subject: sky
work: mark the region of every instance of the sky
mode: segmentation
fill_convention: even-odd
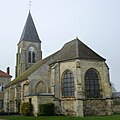
[[[37,31],[42,42],[43,58],[49,55],[62,48],[65,43],[74,39],[77,37],[88,46],[100,55],[105,58],[108,65],[110,69],[110,80],[114,85],[117,91],[120,91],[120,77],[119,79],[120,66],[119,62],[120,62],[120,32],[120,0],[32,0],[32,5],[30,9]],[[6,72],[6,68],[9,66],[11,70],[11,75],[13,75],[13,80],[14,78],[16,61],[17,45],[20,39],[21,34],[27,18],[29,10],[29,0],[1,0],[0,7],[0,46],[0,69]]]

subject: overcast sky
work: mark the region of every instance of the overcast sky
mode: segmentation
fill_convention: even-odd
[[[42,42],[43,58],[58,50],[67,42],[75,38],[77,35],[79,39],[91,48],[100,55],[105,58],[108,65],[110,69],[110,79],[112,83],[114,83],[116,89],[120,92],[120,80],[119,76],[120,72],[120,42],[120,0],[32,0],[31,13],[36,27],[40,38]],[[27,18],[29,9],[28,4],[30,0],[2,0],[0,4],[0,42],[0,69],[5,71],[8,66],[11,68],[11,73],[14,77],[17,47],[17,43],[19,42],[21,34]]]

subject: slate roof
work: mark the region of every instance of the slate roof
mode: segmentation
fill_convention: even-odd
[[[99,55],[87,46],[77,38],[65,44],[61,50],[53,57],[53,63],[60,61],[64,61],[74,59],[87,59],[91,60],[90,59],[92,60],[105,61],[105,59]]]
[[[40,40],[36,29],[34,23],[30,12],[29,12],[26,23],[25,24],[23,31],[21,36],[20,41],[24,41],[37,42],[42,42]]]
[[[0,77],[13,77],[7,73],[3,72],[4,71],[0,70]]]
[[[101,61],[105,61],[105,59],[104,58],[100,56],[87,46],[77,38],[78,39],[75,39],[67,43],[58,51],[42,60],[41,60],[38,62],[34,64],[31,67],[18,77],[7,85],[6,87],[10,87],[8,86],[13,85],[17,83],[25,80],[28,79],[29,76],[36,70],[40,67],[45,64],[49,64],[48,65],[58,62],[60,62],[70,60],[79,59],[94,60]]]
[[[116,97],[120,98],[120,92],[116,92],[112,93],[113,98],[114,97]]]

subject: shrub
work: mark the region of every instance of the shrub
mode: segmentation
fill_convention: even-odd
[[[21,104],[21,113],[26,116],[32,115],[33,109],[33,108],[32,104],[28,102],[25,102]]]
[[[49,103],[45,104],[40,104],[38,107],[38,111],[39,109],[38,114],[38,115],[49,116],[51,116],[55,114],[55,105],[52,103]]]

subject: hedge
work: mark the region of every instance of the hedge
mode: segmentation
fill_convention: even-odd
[[[25,102],[21,104],[21,114],[25,115],[26,116],[32,115],[33,113],[33,108],[32,104],[28,102]]]

